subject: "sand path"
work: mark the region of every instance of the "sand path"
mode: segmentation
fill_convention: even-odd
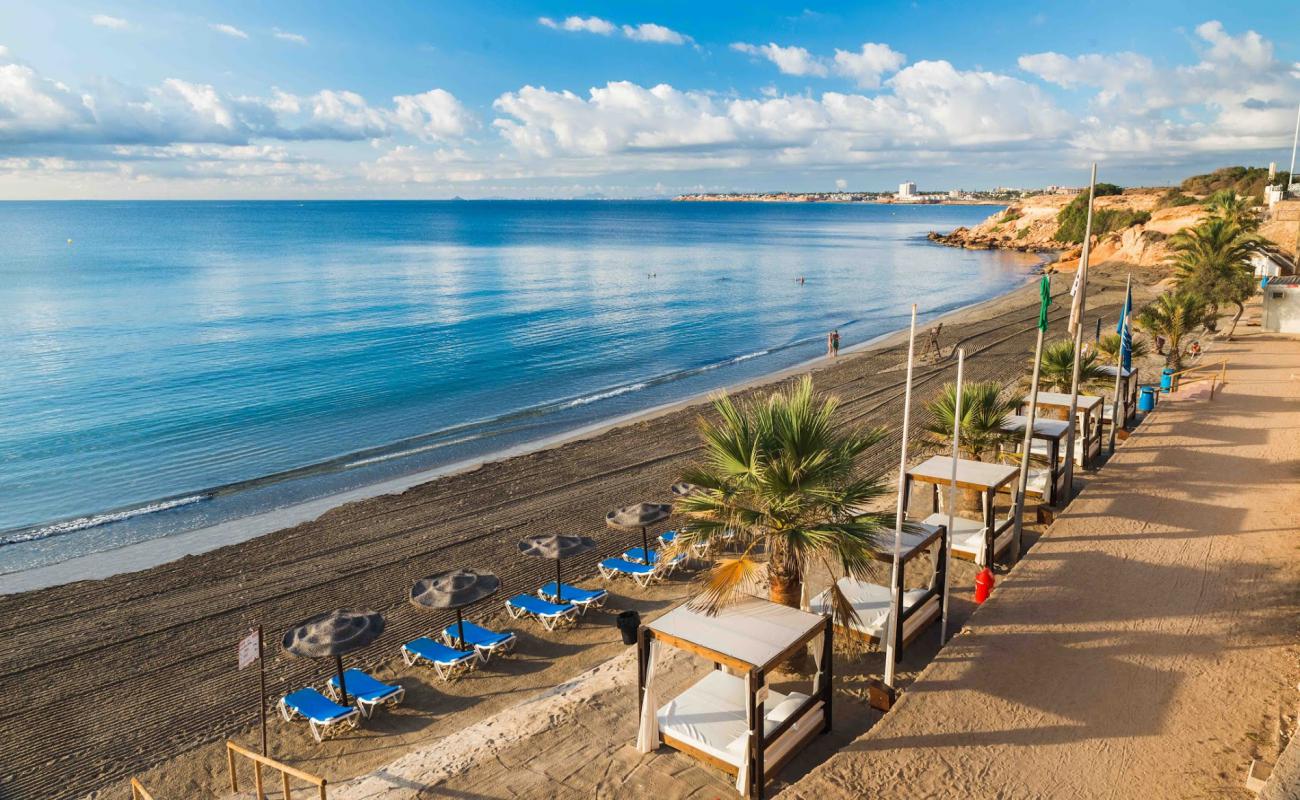
[[[832,797],[1070,798],[1243,797],[1242,775],[1251,757],[1275,755],[1279,715],[1295,712],[1300,579],[1296,532],[1300,518],[1300,341],[1253,333],[1214,351],[1231,359],[1228,386],[1215,400],[1162,404],[996,591],[993,600],[973,615],[969,630],[943,650],[883,722],[780,795],[791,800],[825,800]]]

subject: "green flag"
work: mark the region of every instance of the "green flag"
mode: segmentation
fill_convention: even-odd
[[[1041,301],[1038,328],[1042,331],[1046,332],[1048,325],[1048,309],[1051,303],[1050,286],[1050,276],[1044,275],[1040,282],[1040,295]]]

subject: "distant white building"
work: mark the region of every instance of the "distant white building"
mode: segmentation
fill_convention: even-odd
[[[951,199],[960,199],[963,195],[961,189],[950,189],[947,196]]]
[[[899,184],[898,197],[901,199],[908,199],[914,197],[917,192],[917,185],[913,182],[904,182]]]

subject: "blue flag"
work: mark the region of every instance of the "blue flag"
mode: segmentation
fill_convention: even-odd
[[[1130,371],[1132,367],[1132,334],[1130,322],[1132,307],[1131,285],[1127,289],[1126,299],[1123,306],[1117,328],[1121,340],[1120,349],[1120,363],[1123,370]]]

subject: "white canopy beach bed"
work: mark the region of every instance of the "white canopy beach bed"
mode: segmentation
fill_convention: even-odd
[[[949,535],[952,556],[973,561],[982,566],[991,565],[998,555],[1010,545],[1014,537],[1014,513],[1017,488],[1012,482],[1018,477],[1018,467],[958,458],[956,484],[957,489],[977,491],[981,497],[982,520],[973,520],[955,514]],[[952,486],[953,461],[950,456],[934,456],[919,465],[908,468],[904,476],[903,491],[904,509],[909,508],[913,483],[926,483],[932,485],[932,513],[920,522],[932,526],[947,526],[950,517],[939,510],[940,487]],[[996,495],[1007,486],[1013,497],[1006,518],[998,519],[995,512]]]
[[[1026,495],[1043,499],[1050,505],[1055,505],[1064,488],[1065,472],[1061,454],[1064,440],[1068,432],[1069,424],[1063,420],[1035,418],[1034,428],[1031,440],[1031,452],[1047,459],[1047,466],[1040,466],[1031,462],[1028,472]],[[1003,431],[1018,434],[1022,437],[1027,423],[1027,415],[1007,415],[1001,426]],[[1021,445],[1017,444],[1014,452],[1021,452]]]
[[[832,629],[829,618],[755,598],[747,598],[710,616],[682,605],[640,628],[638,640],[640,719],[637,747],[641,753],[653,752],[662,743],[736,776],[736,789],[746,798],[763,798],[766,783],[815,735],[829,731],[832,694]],[[668,646],[688,651],[713,663],[715,669],[677,696],[662,704],[657,690],[656,665],[661,648]],[[783,695],[764,686],[767,673],[811,643],[817,669],[811,696],[796,692]]]
[[[1103,397],[1079,394],[1078,398],[1076,423],[1078,424],[1074,445],[1074,458],[1077,466],[1088,469],[1101,454],[1103,437],[1102,427]],[[1062,419],[1068,414],[1071,403],[1071,395],[1067,393],[1038,392],[1037,410],[1040,414],[1046,410],[1059,414]],[[1020,408],[1022,412],[1028,408],[1030,398],[1027,396],[1022,399]],[[1045,448],[1038,453],[1046,456]]]
[[[1126,429],[1136,416],[1140,376],[1137,369],[1123,370],[1120,376],[1120,391],[1121,427]],[[1102,415],[1103,424],[1113,424],[1115,416],[1114,409],[1113,394],[1107,393],[1111,399],[1104,403]],[[1109,377],[1110,381],[1109,385],[1113,387],[1116,374],[1121,368],[1115,365],[1103,365],[1098,368],[1101,372]]]
[[[944,525],[913,525],[914,530],[905,530],[902,534],[902,544],[897,583],[892,588],[847,576],[839,579],[836,583],[852,605],[858,617],[847,626],[834,625],[840,634],[858,638],[879,646],[890,628],[891,603],[896,599],[902,609],[900,617],[903,624],[895,629],[895,648],[900,651],[913,640],[931,623],[938,619],[941,611],[946,560],[943,544]],[[906,589],[906,565],[933,546],[935,550],[931,577],[927,588]],[[830,615],[832,611],[829,588],[808,601],[808,610],[815,614]],[[891,564],[895,555],[891,548],[872,555],[876,560]]]

